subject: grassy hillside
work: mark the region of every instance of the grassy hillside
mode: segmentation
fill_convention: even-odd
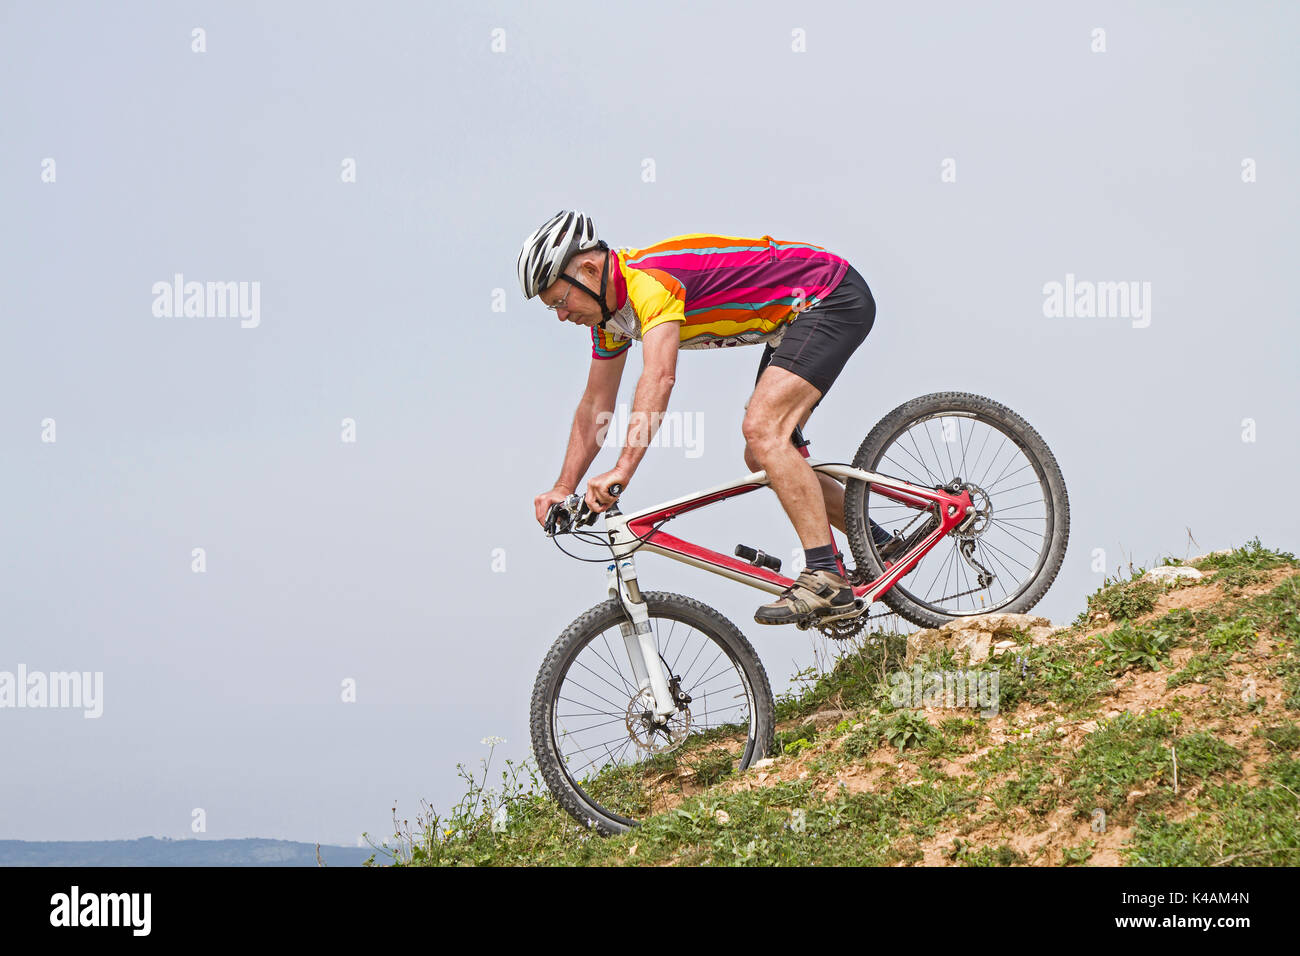
[[[528,765],[507,764],[499,786],[486,789],[462,768],[470,790],[459,806],[441,817],[426,806],[413,825],[407,821],[374,861],[439,865],[809,865],[1298,865],[1300,859],[1300,564],[1293,555],[1264,549],[1259,540],[1188,563],[1203,573],[1201,580],[1151,583],[1139,568],[1093,593],[1075,623],[1048,634],[1015,632],[1014,645],[974,669],[998,675],[996,717],[973,709],[893,707],[889,677],[907,662],[929,670],[961,667],[951,648],[938,647],[908,662],[906,636],[881,634],[859,641],[830,672],[808,682],[804,692],[779,701],[776,752],[770,763],[737,773],[717,741],[677,753],[659,812],[631,833],[606,839],[581,829],[550,798]]]

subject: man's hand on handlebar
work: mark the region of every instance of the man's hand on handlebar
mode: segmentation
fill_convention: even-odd
[[[557,484],[552,489],[535,496],[535,513],[538,523],[545,526],[550,509],[554,505],[562,502],[573,493],[573,489]]]
[[[575,493],[551,503],[540,520],[544,530],[549,537],[559,533],[565,533],[593,524],[599,512],[591,509],[584,498]],[[614,482],[605,490],[611,496],[611,503],[622,493],[623,487],[620,482]],[[538,496],[538,502],[551,497],[553,492]],[[599,511],[608,510],[607,506]]]
[[[600,513],[608,509],[622,493],[632,476],[619,467],[589,480],[586,494],[584,498],[586,506],[594,513]]]

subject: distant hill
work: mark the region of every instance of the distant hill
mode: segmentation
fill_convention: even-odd
[[[257,838],[215,840],[207,839],[174,840],[147,837],[135,840],[93,841],[30,841],[0,840],[0,866],[164,866],[187,867],[239,866],[317,866],[316,844]],[[320,858],[327,866],[358,867],[375,852],[370,848],[320,845]]]

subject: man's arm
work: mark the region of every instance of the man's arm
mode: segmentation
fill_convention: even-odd
[[[675,368],[680,341],[680,324],[676,321],[665,321],[643,334],[644,367],[636,387],[632,413],[629,420],[627,440],[614,470],[629,477],[637,468],[662,420],[675,382]]]
[[[575,414],[563,465],[555,487],[569,494],[573,493],[600,450],[604,433],[611,419],[627,356],[626,350],[612,359],[592,359],[586,388]]]

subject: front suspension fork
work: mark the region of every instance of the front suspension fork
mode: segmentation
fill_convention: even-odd
[[[628,618],[619,625],[640,695],[651,708],[657,723],[663,723],[677,708],[656,644],[656,638],[649,619],[648,608],[638,586],[634,558],[627,556],[616,560],[607,567],[609,597],[619,600]]]

